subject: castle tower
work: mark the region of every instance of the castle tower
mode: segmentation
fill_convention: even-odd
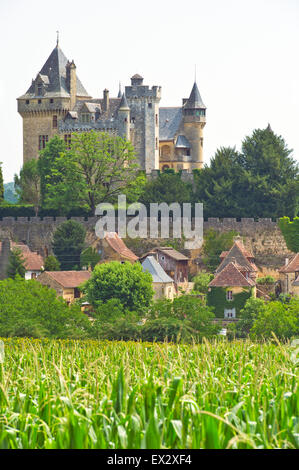
[[[86,99],[90,97],[77,76],[74,61],[69,62],[61,50],[57,40],[57,44],[42,68],[35,78],[26,93],[18,98],[18,111],[23,119],[23,163],[33,158],[38,158],[39,152],[44,148],[46,144],[58,131],[58,122],[63,119],[68,111],[73,109],[77,100]]]
[[[159,104],[161,97],[161,87],[155,86],[151,88],[143,84],[143,77],[137,74],[131,77],[131,86],[125,86],[125,94],[130,111],[131,131],[131,135],[130,139],[134,146],[139,163],[142,169],[149,173],[154,169],[159,169]]]
[[[203,129],[206,123],[206,107],[203,102],[200,95],[196,82],[195,81],[189,99],[183,99],[183,125],[184,133],[191,145],[192,165],[191,163],[192,169],[203,168]]]
[[[123,93],[119,109],[118,110],[118,115],[120,122],[120,130],[121,136],[126,138],[129,142],[130,138],[130,109],[129,107],[124,93]]]

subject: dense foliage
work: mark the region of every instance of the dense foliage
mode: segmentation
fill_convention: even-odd
[[[52,245],[54,253],[60,264],[61,270],[68,270],[79,269],[80,265],[80,256],[84,246],[86,230],[82,224],[72,220],[68,220],[60,225],[54,233]]]
[[[149,306],[153,296],[152,281],[152,276],[147,272],[143,272],[141,264],[138,263],[132,264],[128,262],[120,263],[115,261],[108,263],[104,263],[96,266],[89,280],[86,284],[84,290],[86,294],[86,299],[95,307],[99,307],[104,303],[111,299],[118,299],[125,309],[133,311],[142,311]]]
[[[279,220],[279,226],[284,237],[287,246],[289,250],[295,253],[299,253],[299,217],[295,217],[293,221],[290,221],[289,217],[284,217]]]
[[[47,271],[59,271],[60,269],[60,264],[57,258],[53,255],[48,255],[50,256],[46,257],[44,264],[44,270]]]
[[[181,204],[191,202],[192,194],[192,185],[183,181],[180,173],[176,173],[172,170],[166,170],[163,172],[159,172],[156,178],[148,180],[140,197],[140,201],[147,206],[151,203],[160,203],[164,202],[168,204],[176,202]]]
[[[234,236],[238,235],[236,231],[218,232],[212,229],[208,229],[204,234],[204,242],[202,250],[203,260],[207,268],[210,272],[214,272],[220,263],[220,255],[222,251],[226,251],[230,250],[234,242]]]
[[[23,257],[22,252],[19,248],[15,248],[10,251],[9,256],[9,260],[7,270],[7,276],[10,278],[14,279],[18,276],[24,279],[26,270],[25,265],[25,261]]]
[[[0,414],[4,417],[0,423],[0,448],[99,449],[163,449],[245,449],[298,449],[298,387],[297,376],[298,356],[290,345],[256,344],[246,341],[229,343],[224,341],[185,345],[119,342],[38,340],[4,338],[5,360],[0,366]]]
[[[41,198],[40,185],[41,185],[40,176],[38,168],[38,161],[35,159],[31,159],[24,164],[20,172],[20,176],[15,175],[14,180],[15,190],[18,195],[20,204],[29,204],[33,205],[35,211],[35,215],[39,214],[38,213],[41,202]]]

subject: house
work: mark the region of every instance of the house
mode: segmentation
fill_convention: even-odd
[[[88,270],[84,271],[45,271],[36,279],[40,283],[54,289],[59,297],[63,297],[67,302],[69,304],[82,297],[82,293],[80,292],[79,287],[90,278],[91,274]]]
[[[41,274],[43,270],[43,266],[44,262],[43,257],[36,252],[31,251],[27,245],[23,243],[18,243],[5,239],[2,243],[0,240],[0,279],[4,279],[8,276],[6,274],[9,262],[9,254],[11,250],[17,249],[21,251],[22,256],[24,260],[25,272],[25,280],[35,279]]]
[[[215,272],[215,277],[210,283],[207,298],[208,305],[214,307],[216,317],[228,319],[236,319],[240,311],[244,306],[249,297],[256,297],[257,293],[256,284],[256,279],[258,270],[255,264],[253,255],[244,247],[242,239],[236,236],[232,248],[228,251],[222,252],[220,256],[221,262]]]
[[[184,255],[171,247],[158,247],[153,249],[150,253],[144,255],[139,259],[141,260],[149,255],[154,256],[158,262],[162,267],[167,274],[173,279],[176,285],[178,285],[181,283],[188,283],[188,278],[189,268],[188,266],[189,258]]]
[[[116,232],[106,232],[104,238],[96,241],[93,245],[97,252],[101,255],[101,259],[99,263],[114,261],[118,261],[122,263],[128,261],[134,263],[138,260],[138,256],[137,256],[126,246],[124,242],[119,236]]]
[[[176,294],[176,292],[173,279],[168,276],[161,266],[153,256],[147,256],[141,264],[144,272],[148,272],[152,275],[153,283],[153,288],[155,293],[154,295],[154,299],[166,298],[173,300]]]
[[[239,265],[235,262],[229,262],[221,271],[217,273],[214,279],[210,283],[207,298],[207,304],[215,308],[215,316],[219,318],[230,319],[236,319],[238,315],[248,299],[256,296],[256,283],[249,277],[246,278],[239,269]]]
[[[284,294],[290,294],[299,295],[299,254],[297,252],[291,260],[287,259],[285,260],[285,264],[279,271],[279,281],[281,292]]]

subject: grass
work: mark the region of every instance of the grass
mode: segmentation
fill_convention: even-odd
[[[298,361],[290,345],[256,344],[247,341],[204,343],[200,345],[184,345],[119,342],[37,340],[11,338],[3,340],[5,345],[5,361],[0,366],[0,448],[106,448],[113,449],[128,448],[132,449],[149,448],[203,448],[207,449],[232,448],[299,448],[299,428],[298,407],[299,401],[297,365]]]

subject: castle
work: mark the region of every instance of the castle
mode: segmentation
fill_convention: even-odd
[[[59,134],[69,146],[72,133],[86,131],[93,129],[121,136],[131,141],[134,146],[140,167],[148,173],[154,170],[172,168],[176,171],[181,170],[191,171],[203,167],[203,131],[206,121],[206,109],[195,81],[189,98],[183,99],[182,107],[159,107],[161,96],[161,86],[150,87],[143,84],[143,77],[137,74],[131,77],[131,86],[126,86],[123,94],[120,89],[117,98],[109,97],[109,91],[105,88],[102,98],[92,98],[88,93],[77,76],[75,63],[68,61],[61,49],[57,40],[56,46],[25,94],[18,98],[18,111],[23,119],[23,159],[24,163],[33,158],[38,158],[39,152],[55,134]]]

